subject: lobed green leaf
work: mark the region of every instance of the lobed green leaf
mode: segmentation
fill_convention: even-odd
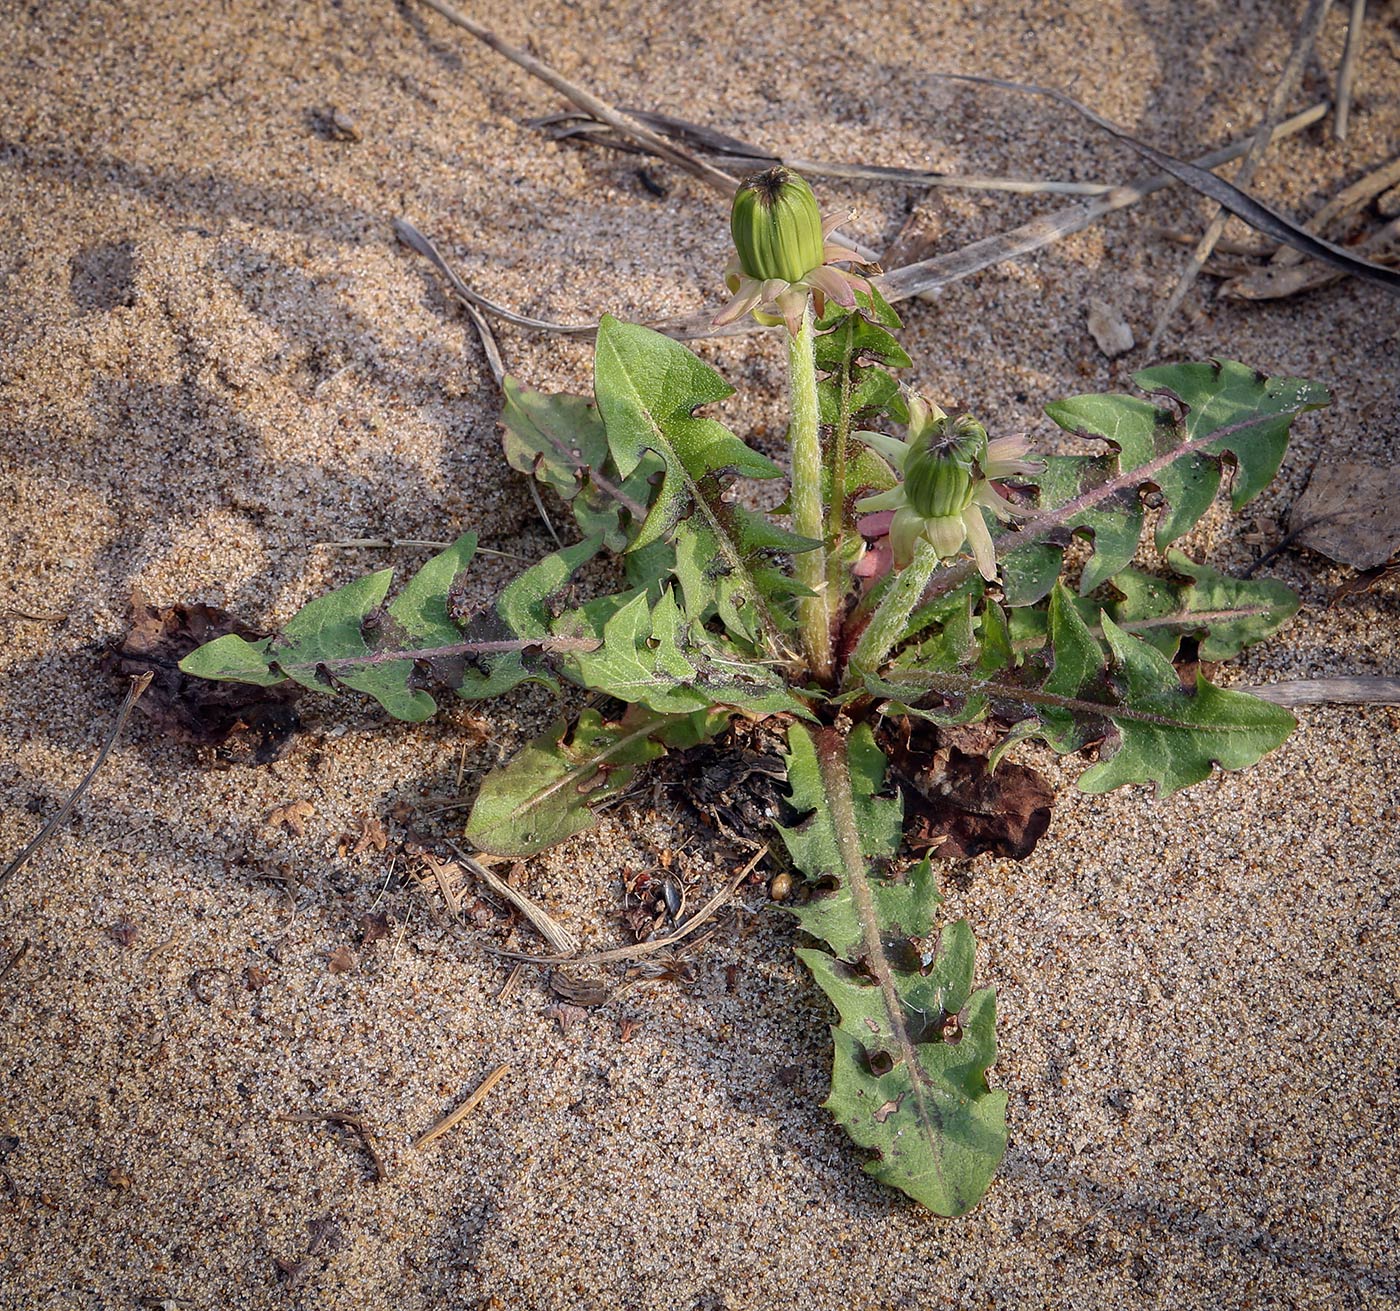
[[[962,1216],[981,1199],[1006,1149],[1005,1093],[989,1091],[985,1072],[996,1056],[994,997],[990,990],[971,992],[975,945],[966,921],[946,927],[930,945],[939,899],[927,860],[900,879],[881,871],[899,843],[902,805],[898,797],[880,798],[885,761],[866,726],[859,726],[846,741],[837,731],[794,728],[789,735],[789,774],[795,807],[813,812],[800,825],[781,831],[796,864],[817,882],[811,900],[797,911],[804,927],[832,950],[800,947],[798,954],[840,1013],[834,1029],[832,1088],[825,1104],[856,1143],[877,1153],[865,1170],[943,1216]]]
[[[1216,494],[1226,458],[1237,467],[1232,497],[1236,509],[1260,491],[1276,473],[1286,448],[1290,424],[1296,415],[1329,404],[1328,392],[1318,384],[1291,378],[1265,378],[1238,362],[1219,362],[1165,366],[1134,374],[1136,385],[1166,399],[1165,405],[1125,395],[1085,395],[1048,405],[1045,413],[1067,431],[1108,442],[1113,450],[1096,456],[1048,456],[1045,470],[1033,479],[1039,513],[1018,533],[1003,533],[997,541],[1008,605],[1028,605],[1046,596],[1060,573],[1064,545],[1075,531],[1093,537],[1094,550],[1081,575],[1080,594],[1087,594],[1127,567],[1135,554],[1144,524],[1143,492],[1155,489],[1164,501],[1155,532],[1157,548],[1163,550],[1198,523]]]
[[[870,687],[896,697],[884,707],[888,713],[916,713],[942,723],[963,723],[991,714],[1015,726],[1014,738],[1037,737],[1064,754],[1105,738],[1099,762],[1079,777],[1080,789],[1095,793],[1128,783],[1152,783],[1161,797],[1208,776],[1214,764],[1227,769],[1242,769],[1279,745],[1296,725],[1289,711],[1247,694],[1217,688],[1199,674],[1192,689],[1184,688],[1166,655],[1119,627],[1107,613],[1099,612],[1100,640],[1066,588],[1057,583],[1050,597],[1046,646],[1035,658],[997,670],[1003,654],[987,659],[987,643],[1002,643],[1001,620],[988,610],[979,619],[975,641],[962,652],[949,643],[942,669],[896,667]],[[908,691],[920,687],[925,698],[909,700]]]

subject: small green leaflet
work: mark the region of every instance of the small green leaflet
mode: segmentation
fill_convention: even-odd
[[[1237,579],[1190,560],[1175,549],[1166,552],[1166,562],[1179,579],[1161,577],[1133,568],[1124,569],[1106,585],[1119,595],[1109,599],[1073,597],[1071,603],[1097,637],[1102,637],[1101,616],[1105,614],[1124,632],[1147,643],[1170,660],[1176,656],[1183,638],[1197,639],[1199,659],[1215,663],[1235,658],[1244,647],[1274,635],[1299,610],[1299,598],[1288,586],[1271,579]],[[1035,650],[1045,643],[1048,625],[1048,608],[1041,603],[1035,607],[1018,607],[1010,613],[1012,637],[1017,650]]]
[[[661,713],[685,713],[711,706],[726,706],[752,714],[787,713],[810,717],[809,707],[789,690],[780,673],[690,621],[677,602],[672,588],[665,588],[654,605],[646,592],[602,599],[560,617],[553,629],[561,638],[580,638],[576,649],[564,656],[561,667],[578,684],[630,703],[641,703]]]
[[[883,864],[899,843],[902,805],[898,797],[880,798],[885,761],[865,724],[846,738],[835,730],[794,727],[789,734],[789,773],[795,807],[813,809],[804,823],[781,832],[795,862],[817,885],[811,900],[797,911],[803,927],[831,949],[800,948],[797,953],[839,1011],[840,1023],[832,1028],[834,1049],[831,1093],[825,1104],[857,1144],[878,1153],[865,1170],[942,1216],[960,1216],[981,1199],[1006,1149],[1005,1093],[988,1089],[985,1071],[996,1058],[995,1000],[991,990],[971,991],[975,945],[966,921],[947,926],[930,948],[939,898],[926,860],[899,879],[870,864],[872,854]]]
[[[1038,737],[1063,754],[1108,737],[1098,762],[1077,780],[1082,791],[1098,792],[1129,783],[1153,783],[1160,797],[1208,777],[1214,764],[1236,770],[1253,763],[1282,743],[1297,724],[1287,710],[1247,694],[1220,689],[1198,675],[1194,690],[1184,689],[1171,663],[1159,650],[1119,628],[1105,612],[1100,615],[1103,642],[1091,630],[1067,589],[1057,583],[1049,599],[1047,648],[1021,666],[998,671],[984,667],[986,633],[1002,642],[1002,621],[990,622],[984,611],[971,654],[982,666],[892,670],[870,688],[898,698],[885,705],[886,713],[916,713],[943,723],[969,722],[990,712],[1015,727],[1014,738]],[[916,687],[935,698],[933,705],[909,703],[909,691]]]
[[[769,591],[781,576],[771,569],[759,576],[764,560],[774,552],[811,549],[805,541],[722,499],[726,484],[735,477],[769,479],[781,476],[781,467],[749,447],[716,420],[695,416],[697,408],[726,399],[733,391],[714,370],[679,343],[654,331],[604,316],[598,332],[595,362],[595,393],[615,466],[627,478],[650,451],[660,458],[665,468],[648,516],[628,550],[632,553],[675,534],[683,520],[690,537],[677,536],[677,566],[688,616],[699,619],[716,610],[734,636],[753,642],[762,633],[764,647],[773,655],[782,650],[782,622],[771,612]]]
[[[687,749],[716,736],[730,719],[728,712],[704,711],[678,716],[660,715],[634,705],[619,722],[606,722],[596,710],[585,709],[572,726],[565,720],[558,721],[519,752],[508,764],[491,772],[482,783],[466,829],[466,837],[484,852],[505,856],[527,857],[595,826],[594,807],[629,787],[641,766],[665,754],[667,748]]]
[[[659,474],[662,462],[654,456],[643,459],[625,480],[613,463],[601,417],[594,402],[578,395],[541,393],[522,388],[513,377],[503,378],[502,446],[510,467],[536,478],[568,503],[584,537],[601,536],[608,550],[622,552],[647,515],[653,491],[651,480]]]

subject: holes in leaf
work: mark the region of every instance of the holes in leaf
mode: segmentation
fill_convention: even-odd
[[[887,959],[894,970],[903,973],[917,973],[921,971],[923,963],[921,954],[914,942],[907,937],[901,936],[882,937],[882,946]]]
[[[925,1010],[905,1004],[902,1009],[905,1025],[913,1042],[919,1045],[944,1041],[944,1032],[950,1013],[941,1007],[935,1010]]]
[[[890,1073],[894,1069],[895,1061],[889,1052],[882,1050],[876,1050],[867,1054],[869,1067],[871,1074],[878,1078]]]

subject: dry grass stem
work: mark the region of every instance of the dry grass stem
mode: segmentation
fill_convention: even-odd
[[[1266,685],[1241,687],[1237,689],[1273,703],[1289,707],[1320,704],[1400,705],[1400,678],[1379,676],[1354,676],[1330,678],[1288,680]]]
[[[279,1121],[291,1123],[331,1123],[350,1128],[356,1131],[372,1164],[375,1182],[383,1182],[388,1178],[387,1170],[378,1149],[372,1132],[364,1116],[356,1113],[332,1112],[313,1112],[296,1114],[285,1114],[278,1117]]]
[[[765,844],[758,850],[750,861],[733,876],[729,882],[682,925],[669,935],[650,941],[584,955],[537,956],[500,950],[497,954],[503,958],[530,964],[600,964],[640,958],[662,951],[688,938],[730,900],[748,876],[769,851]]]
[[[24,866],[33,855],[41,848],[64,821],[85,792],[111,753],[135,705],[152,681],[153,674],[149,672],[133,678],[114,724],[93,764],[63,804],[25,848],[0,873],[0,887]]]
[[[12,953],[0,971],[0,981],[6,978],[29,954],[32,944],[30,940],[25,940],[23,944]]]
[[[1336,92],[1336,110],[1333,122],[1333,134],[1335,141],[1344,141],[1348,131],[1350,106],[1353,95],[1356,63],[1362,47],[1366,6],[1366,0],[1352,0],[1347,36],[1342,60],[1339,68]]]
[[[651,151],[704,181],[729,198],[737,188],[739,180],[670,143],[647,127],[563,76],[548,65],[508,42],[442,0],[421,0],[424,4],[449,21],[462,28],[531,75],[551,86],[580,108]]]
[[[540,905],[501,878],[486,866],[474,859],[449,840],[447,844],[453,851],[462,865],[472,873],[492,891],[520,910],[556,952],[568,956],[577,951],[577,945],[571,935],[556,923]]]
[[[422,1148],[450,1131],[468,1117],[485,1099],[508,1071],[508,1067],[503,1064],[494,1068],[463,1103],[438,1122],[413,1142],[412,1146],[415,1150]]]
[[[1330,6],[1331,0],[1309,0],[1291,54],[1269,98],[1260,127],[1234,178],[1235,185],[1242,189],[1249,186],[1259,165],[1272,142],[1272,129],[1298,82]],[[1222,205],[1217,205],[1211,220],[1183,270],[1154,327],[1146,348],[1148,357],[1155,356],[1162,337],[1224,231],[1231,213]]]

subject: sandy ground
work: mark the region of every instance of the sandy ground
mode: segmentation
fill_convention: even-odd
[[[939,1222],[872,1182],[824,1111],[827,1007],[793,962],[788,923],[771,909],[725,929],[691,960],[691,979],[640,986],[560,1032],[540,973],[501,1001],[503,924],[487,902],[454,927],[431,893],[401,886],[390,853],[336,854],[357,819],[450,796],[466,740],[465,792],[555,709],[537,692],[491,707],[485,743],[460,709],[410,729],[347,700],[314,706],[295,752],[268,769],[231,768],[138,722],[57,839],[0,893],[0,960],[30,944],[0,988],[0,1307],[623,1308],[1051,1307],[1380,1308],[1400,1297],[1397,869],[1400,715],[1393,709],[1310,708],[1296,736],[1267,763],[1156,804],[1138,790],[1089,800],[1049,761],[1061,797],[1048,840],[1023,864],[984,859],[944,875],[949,911],[977,928],[982,981],[996,983],[1012,1145],[998,1183],[964,1222]],[[413,3],[11,5],[0,19],[1,313],[0,852],[16,851],[79,779],[109,729],[119,696],[94,657],[123,627],[133,587],[162,604],[199,599],[272,624],[328,585],[425,554],[318,546],[360,537],[443,539],[471,525],[486,545],[537,556],[546,543],[526,490],[497,457],[496,394],[473,331],[389,226],[402,213],[432,235],[484,292],[547,318],[679,314],[717,303],[726,242],[723,210],[699,183],[631,158],[553,144],[523,122],[562,106],[556,95]],[[1135,159],[1048,105],[932,82],[937,67],[1070,83],[1098,109],[1163,147],[1189,155],[1247,132],[1289,53],[1293,5],[1118,0],[1100,3],[620,6],[550,0],[474,12],[614,102],[676,112],[802,156],[1085,179],[1133,176]],[[1084,329],[1090,299],[1113,300],[1143,339],[1183,257],[1156,229],[1199,226],[1202,203],[1173,191],[1046,251],[963,282],[905,315],[919,383],[999,430],[1048,434],[1043,401],[1112,385],[1143,353],[1109,365]],[[1238,567],[1270,541],[1318,457],[1391,463],[1400,412],[1397,301],[1354,282],[1278,305],[1215,303],[1206,279],[1168,334],[1165,358],[1224,356],[1330,384],[1336,405],[1301,422],[1278,484],[1241,516],[1216,515],[1187,545]],[[528,867],[524,885],[588,946],[621,941],[618,881],[671,849],[701,896],[733,861],[645,802]],[[1255,187],[1297,215],[1392,156],[1400,135],[1400,10],[1374,3],[1350,140],[1315,129],[1276,152]],[[1305,596],[1300,619],[1228,678],[1396,672],[1397,584],[1326,607],[1343,569],[1287,554],[1271,569]],[[854,233],[882,248],[907,224],[941,250],[1057,207],[1057,201],[851,186],[822,194],[861,211]],[[725,417],[769,452],[780,442],[780,347],[773,340],[700,346],[741,390]],[[535,387],[586,389],[589,345],[502,329],[508,366]],[[472,1119],[425,1150],[409,1145],[500,1063],[509,1073]],[[381,1183],[349,1130],[278,1117],[327,1110],[364,1113],[388,1171]],[[1346,27],[1335,11],[1294,106],[1325,94]],[[301,837],[265,818],[292,800],[315,806]],[[507,577],[510,562],[486,557],[475,578],[485,598]],[[391,935],[365,946],[361,916],[388,912]],[[359,140],[328,138],[333,108],[353,120]]]

